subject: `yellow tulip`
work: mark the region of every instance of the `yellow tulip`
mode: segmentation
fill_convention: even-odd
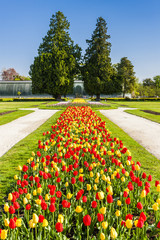
[[[131,229],[133,224],[132,220],[128,219],[126,221],[126,227],[130,229],[130,227]]]
[[[36,223],[33,222],[33,220],[32,218],[29,222],[30,229],[31,228],[35,228],[36,227]]]
[[[108,227],[108,223],[109,222],[106,221],[102,222],[102,226],[104,230],[105,229]]]
[[[32,150],[32,154],[31,152],[32,156],[35,156],[35,154]]]
[[[115,229],[115,228],[112,227],[111,230],[111,238],[115,239],[115,237],[116,239],[118,235]]]
[[[10,202],[13,198],[12,194],[10,192],[8,195],[8,200],[10,200]]]
[[[79,170],[79,173],[83,173],[83,169],[81,167]]]
[[[8,230],[3,229],[1,232],[1,239],[6,239],[7,237],[7,232]]]
[[[33,223],[38,223],[39,219],[39,216],[38,218],[37,214],[34,213],[33,216]]]
[[[135,165],[135,170],[139,171],[140,170],[140,166],[138,165],[139,164]]]
[[[28,202],[27,198],[23,198],[23,203],[25,206]]]
[[[100,239],[103,240],[105,240],[105,234],[103,233],[100,234]]]
[[[127,178],[129,175],[129,174],[126,170],[125,175]]]
[[[160,205],[160,198],[155,201]]]
[[[41,205],[41,200],[40,199],[36,199],[35,201],[37,205]]]
[[[106,207],[102,207],[100,210],[101,213],[104,214],[106,213]]]
[[[118,218],[120,215],[120,211],[118,209],[115,213],[115,214]]]
[[[63,215],[61,214],[59,214],[58,217],[58,222],[63,223],[64,219]]]
[[[48,225],[48,221],[45,219],[44,218],[42,225],[42,227],[47,227]]]
[[[95,183],[93,188],[96,192],[97,189],[97,185]]]
[[[40,186],[37,190],[37,193],[40,194],[41,194],[42,190],[42,188]]]
[[[118,206],[122,206],[120,205],[122,204],[120,200],[118,200],[117,203]]]
[[[159,207],[157,202],[153,204],[152,207],[154,211],[160,210],[159,209]]]
[[[5,205],[4,203],[4,211],[7,212],[9,211],[9,206],[7,202]]]
[[[67,181],[65,184],[65,187],[68,187],[69,183]]]
[[[26,196],[26,197],[29,201],[31,198],[31,194],[29,192]]]
[[[75,210],[77,213],[81,213],[83,210],[84,209],[80,206],[77,206]]]
[[[18,178],[18,176],[16,175],[14,175],[14,179],[17,180]]]
[[[158,184],[156,190],[158,192],[160,192],[160,184]]]
[[[123,182],[125,182],[125,177],[123,175],[121,178],[122,183]]]
[[[137,228],[138,220],[135,220],[134,223],[134,224]]]
[[[71,199],[73,195],[74,194],[68,193],[67,195],[67,199]]]
[[[46,201],[50,200],[50,198],[49,194],[47,194],[46,193],[45,198]]]
[[[37,191],[35,189],[33,192],[34,197],[35,196],[37,195]]]
[[[146,197],[147,193],[146,194],[146,190],[142,190],[141,195],[142,198]]]
[[[4,219],[4,223],[7,228],[9,225],[9,219]]]
[[[91,189],[91,185],[89,184],[87,184],[87,191],[90,191]]]
[[[17,169],[17,170],[22,171],[22,167],[19,165]]]
[[[101,191],[97,193],[99,194],[98,195],[100,200],[104,199],[104,193],[105,192]]]
[[[21,227],[22,223],[22,219],[20,218],[16,220],[16,227]]]

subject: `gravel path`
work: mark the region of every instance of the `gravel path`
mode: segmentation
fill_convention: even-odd
[[[117,125],[121,128],[130,136],[139,143],[143,146],[151,153],[159,159],[160,159],[160,124],[151,121],[144,118],[129,114],[123,111],[129,109],[134,109],[132,108],[117,108],[119,109],[105,110],[100,110],[100,112]]]
[[[59,110],[42,110],[35,108],[26,108],[22,110],[34,110],[34,112],[27,115],[19,118],[11,122],[0,126],[0,157],[4,154],[19,141],[24,138],[35,130],[40,126],[48,119]]]

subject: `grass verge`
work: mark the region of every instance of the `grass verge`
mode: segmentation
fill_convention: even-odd
[[[36,130],[23,139],[19,142],[13,147],[4,155],[0,158],[0,202],[1,204],[4,197],[5,197],[7,192],[13,181],[13,176],[17,173],[16,169],[18,165],[22,165],[26,163],[27,159],[31,157],[31,152],[37,150],[38,142],[39,139],[42,139],[42,133],[48,130],[50,130],[50,128],[56,121],[59,118],[62,111],[58,111],[42,125]]]
[[[160,165],[160,160],[159,160],[133,139],[119,127],[98,111],[95,111],[98,116],[101,117],[102,120],[106,122],[106,128],[110,130],[112,132],[112,136],[115,137],[119,138],[124,144],[131,152],[133,159],[136,163],[138,160],[141,164],[141,171],[147,172],[146,173],[147,175],[151,174],[153,178],[153,180],[151,183],[151,187],[154,192],[154,186],[155,180],[160,180],[160,168],[156,167]]]
[[[0,116],[0,125],[2,125],[10,122],[14,120],[19,118],[20,117],[27,115],[30,113],[35,112],[31,110],[17,110],[17,111],[10,113],[5,114]]]

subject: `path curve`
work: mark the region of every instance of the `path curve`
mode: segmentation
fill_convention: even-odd
[[[8,123],[0,126],[0,157],[4,155],[7,151],[17,143],[35,130],[40,126],[48,119],[59,110],[43,110],[35,108],[25,108],[22,110],[34,110],[34,112],[27,115],[19,118]]]
[[[127,110],[132,109],[133,111],[133,108],[117,108],[119,109],[105,110],[101,110],[99,111],[114,123],[124,130],[126,133],[143,146],[151,153],[159,159],[160,159],[160,124],[151,121],[144,118],[140,117],[124,112],[124,110]]]

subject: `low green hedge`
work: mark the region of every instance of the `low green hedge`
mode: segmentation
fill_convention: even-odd
[[[160,98],[131,98],[125,97],[127,98],[101,98],[101,100],[112,101],[160,101]]]

